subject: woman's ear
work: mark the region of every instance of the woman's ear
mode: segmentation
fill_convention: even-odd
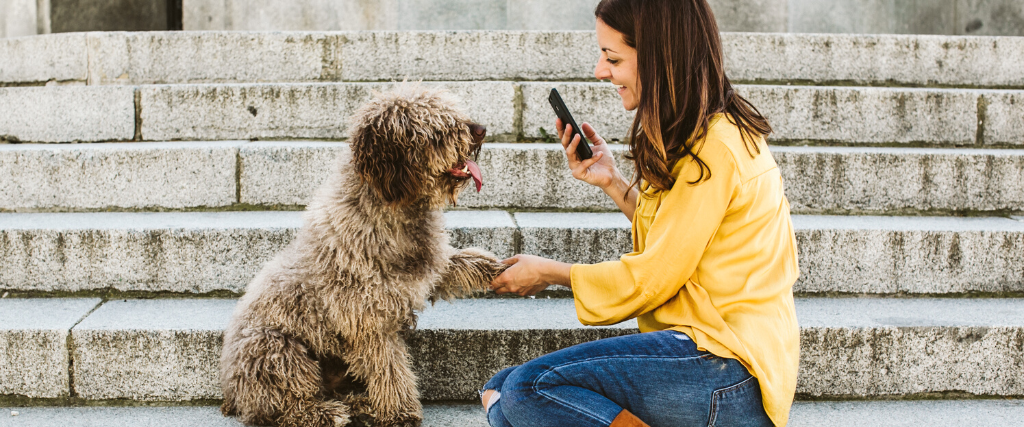
[[[417,165],[413,164],[412,146],[399,143],[401,136],[393,135],[371,126],[364,126],[356,131],[351,142],[353,164],[359,177],[372,188],[386,204],[408,204],[413,202],[421,191],[422,179],[418,176]]]

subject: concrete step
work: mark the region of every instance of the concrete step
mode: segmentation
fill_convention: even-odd
[[[801,298],[796,301],[802,344],[797,394],[803,398],[904,398],[946,396],[1019,396],[1024,394],[1024,351],[1024,299],[943,299]],[[34,381],[3,381],[1,394],[46,398],[70,396],[87,401],[178,402],[221,398],[216,374],[223,330],[235,304],[235,300],[114,300],[95,307],[97,300],[27,299],[0,299],[0,359],[0,363],[0,377]],[[418,328],[408,340],[424,400],[474,400],[479,386],[497,371],[560,348],[598,338],[635,333],[635,321],[602,328],[584,327],[577,322],[571,299],[479,299],[437,304],[420,315]],[[42,317],[74,303],[77,313],[65,317],[82,321],[44,329]],[[59,345],[45,347],[30,336],[51,334]]]
[[[899,401],[823,402],[797,402],[792,406],[789,427],[852,427],[866,425],[885,427],[959,427],[965,425],[998,426],[1012,426],[1024,417],[1024,400],[933,400]],[[0,408],[0,427],[22,427],[214,427],[243,426],[236,419],[223,417],[217,407],[200,406],[196,407],[22,407]],[[442,404],[428,403],[424,405],[424,427],[488,427],[481,408],[476,402]],[[18,416],[8,416],[13,410]]]
[[[300,209],[348,150],[346,143],[309,141],[197,142],[78,144],[0,144],[0,202],[0,212],[50,212],[116,210]],[[939,149],[868,147],[774,147],[770,149],[780,166],[793,212],[820,214],[1019,214],[1024,212],[1024,149]],[[478,159],[485,178],[482,192],[464,191],[459,198],[459,207],[537,210],[576,210],[609,211],[618,209],[602,191],[572,178],[560,144],[487,143]],[[627,146],[612,145],[618,165],[628,177],[633,165],[624,158]]]
[[[165,294],[239,294],[263,265],[287,245],[301,225],[300,212],[199,212],[195,213],[114,213],[0,214],[0,290],[40,295],[124,294],[146,296]],[[800,257],[801,276],[794,289],[800,294],[842,294],[1019,295],[1024,293],[1024,222],[1003,218],[824,216],[793,216]],[[482,247],[503,258],[519,253],[534,254],[572,263],[593,263],[615,259],[632,249],[629,220],[619,213],[509,213],[502,211],[450,211],[446,215],[454,247]]]
[[[392,81],[404,78],[430,80],[591,80],[597,56],[596,38],[592,31],[316,32],[189,32],[174,32],[58,34],[0,40],[0,57],[12,58],[0,65],[0,84],[126,84],[236,82]],[[979,37],[908,35],[722,33],[727,72],[734,81],[827,84],[995,87],[1024,87],[1024,73],[1018,65],[1024,61],[1024,40],[1018,37]]]
[[[261,139],[347,139],[347,118],[376,90],[387,90],[393,83],[270,83],[262,84],[199,84],[127,86],[0,87],[0,135],[2,139],[25,142],[68,142]],[[774,131],[770,139],[779,143],[968,146],[1014,147],[1024,145],[1024,91],[960,89],[743,85],[736,87],[771,121]],[[444,87],[461,97],[471,118],[487,126],[491,140],[543,139],[552,134],[554,117],[546,96],[551,87],[557,87],[579,121],[590,122],[609,141],[626,139],[633,114],[626,111],[610,83],[476,81],[424,83]]]

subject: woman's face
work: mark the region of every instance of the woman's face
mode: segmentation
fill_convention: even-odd
[[[637,57],[636,50],[630,47],[624,42],[623,35],[598,19],[596,25],[597,39],[601,53],[594,72],[595,77],[600,80],[610,80],[617,88],[625,109],[631,111],[637,108],[639,101],[640,90],[637,77]]]

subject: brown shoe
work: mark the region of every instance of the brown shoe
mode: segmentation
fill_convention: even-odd
[[[610,425],[609,427],[649,427],[649,425],[645,423],[638,418],[627,410],[623,409],[616,417]]]

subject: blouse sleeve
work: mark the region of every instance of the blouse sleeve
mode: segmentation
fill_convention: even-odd
[[[714,237],[739,186],[739,175],[733,158],[724,144],[707,141],[699,156],[711,170],[711,178],[697,185],[688,184],[699,175],[696,163],[691,160],[685,161],[673,188],[664,195],[646,237],[645,250],[624,255],[618,260],[589,265],[577,264],[571,267],[570,276],[578,318],[585,325],[609,325],[640,316],[660,306],[679,293],[694,273],[705,249]]]

